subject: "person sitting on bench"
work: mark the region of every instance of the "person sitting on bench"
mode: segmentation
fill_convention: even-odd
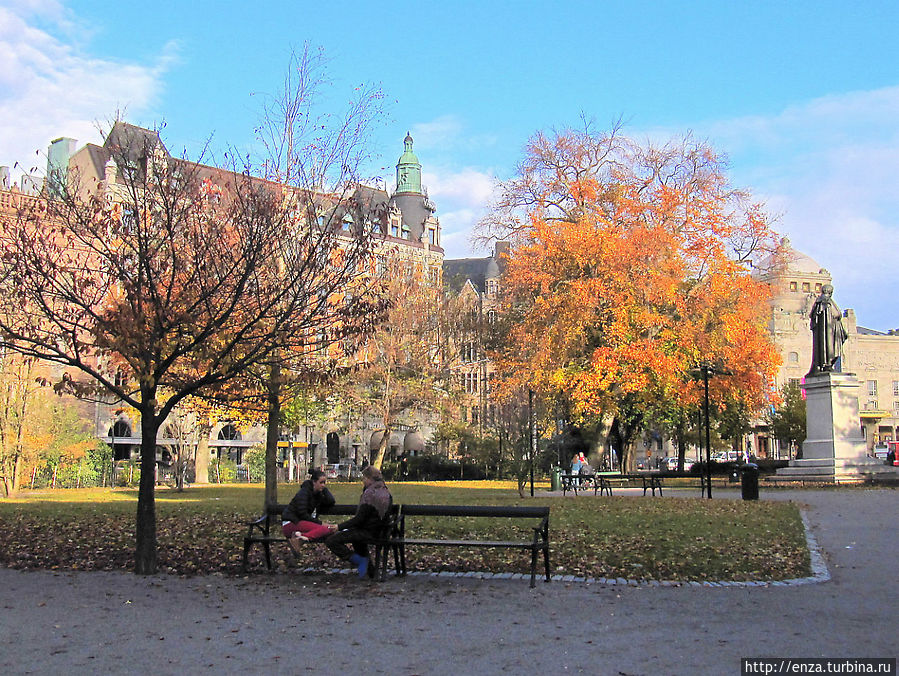
[[[285,508],[282,514],[282,531],[287,538],[291,547],[299,554],[300,541],[323,539],[336,530],[336,526],[322,523],[318,516],[319,511],[324,512],[336,503],[335,499],[326,486],[327,480],[324,473],[321,469],[312,469],[311,478],[304,481],[291,501]]]
[[[360,578],[364,578],[367,573],[369,562],[368,542],[378,536],[383,529],[392,503],[392,497],[379,470],[370,464],[362,473],[364,487],[355,516],[338,526],[337,532],[329,536],[325,541],[326,546],[339,558],[350,562],[356,567]],[[347,547],[347,543],[352,543],[353,552]]]

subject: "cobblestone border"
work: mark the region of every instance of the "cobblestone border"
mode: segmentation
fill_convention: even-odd
[[[664,581],[641,579],[615,578],[597,578],[568,575],[552,575],[549,581],[575,584],[627,587],[693,587],[716,588],[781,587],[828,582],[831,578],[822,553],[813,534],[805,510],[800,510],[806,541],[810,556],[812,575],[807,577],[770,581]],[[443,571],[439,572],[421,571],[410,571],[406,574],[411,577],[447,579],[447,578],[471,578],[485,580],[530,580],[530,573],[498,573],[470,571],[466,572]],[[324,572],[338,574],[356,574],[356,569],[352,568],[336,569],[324,570]],[[323,572],[314,568],[306,568],[303,573]],[[538,570],[538,581],[544,581]]]

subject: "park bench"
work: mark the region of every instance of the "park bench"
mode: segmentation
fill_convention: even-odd
[[[248,529],[244,539],[242,566],[244,572],[248,570],[249,554],[253,546],[258,544],[263,547],[265,559],[268,570],[272,570],[271,547],[272,543],[284,543],[296,557],[297,555],[282,532],[282,514],[286,505],[280,504],[270,504],[266,506],[264,514],[254,521],[246,522]],[[391,532],[396,531],[397,506],[393,505],[381,534],[369,542],[375,547],[375,559],[369,575],[374,575],[376,571],[380,574],[379,578],[382,582],[386,576],[388,552],[388,538]],[[319,512],[318,517],[336,515],[351,516],[355,514],[358,506],[350,504],[335,504],[326,511]],[[394,549],[395,566],[399,570],[399,553]]]
[[[592,488],[595,494],[612,496],[612,486],[620,486],[628,482],[638,480],[642,482],[643,496],[649,489],[654,497],[656,489],[661,496],[663,475],[655,473],[621,474],[617,473],[600,473],[588,475],[578,474],[561,474],[563,496],[571,489],[577,496],[578,490],[588,490]]]
[[[545,578],[548,583],[550,579],[549,544],[549,507],[519,506],[472,506],[450,505],[402,505],[399,509],[396,527],[388,543],[393,550],[395,557],[399,555],[398,574],[405,575],[407,571],[405,550],[407,546],[433,546],[474,548],[481,547],[523,549],[531,552],[531,587],[535,587],[538,556],[542,551],[545,570]],[[539,519],[539,524],[532,527],[533,532],[531,538],[515,540],[441,539],[429,538],[416,538],[407,536],[407,520],[411,517],[428,517],[469,518],[476,517],[522,519]]]

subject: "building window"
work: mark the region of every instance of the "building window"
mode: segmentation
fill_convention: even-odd
[[[809,282],[803,282],[802,285],[802,291],[805,292],[809,292],[811,291],[811,287]]]
[[[899,380],[892,381],[893,396],[895,397],[899,397]]]
[[[488,296],[496,296],[498,289],[498,282],[492,279],[491,280],[487,280],[486,285],[486,291]]]
[[[114,424],[110,430],[109,435],[111,437],[131,437],[131,430],[130,425],[126,422],[118,419]]]
[[[398,219],[392,219],[390,225],[390,235],[394,237],[400,237],[400,224]]]
[[[801,383],[800,379],[798,378],[790,378],[788,382],[790,387],[796,387],[796,388],[800,387]]]
[[[791,363],[798,363],[799,359],[799,356],[797,352],[793,351],[789,353],[788,357],[788,361]]]
[[[899,400],[894,400],[893,405],[893,413],[894,417],[895,417],[899,416]]]
[[[487,313],[487,318],[489,323],[491,324],[495,323],[495,322],[497,318],[497,314],[495,310],[489,310]]]
[[[875,400],[871,400],[867,401],[865,406],[865,410],[871,410],[869,411],[877,410],[878,408],[878,402]]]
[[[464,374],[463,381],[464,390],[469,394],[478,394],[478,373],[474,371]]]
[[[816,283],[815,286],[815,292],[817,293],[821,293],[822,289],[822,284],[820,283]]]
[[[798,290],[798,286],[797,282],[794,281],[789,284],[790,291],[794,292]]]
[[[128,386],[128,378],[126,374],[121,369],[117,369],[115,373],[114,379],[114,383],[116,387],[124,388]]]
[[[877,380],[867,380],[867,392],[869,397],[876,397],[878,393],[877,390]]]
[[[437,232],[436,228],[428,228],[428,237],[430,245],[437,245]]]
[[[241,433],[235,425],[229,423],[222,428],[218,434],[218,440],[241,440],[242,438]]]

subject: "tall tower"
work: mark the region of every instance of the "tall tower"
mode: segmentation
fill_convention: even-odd
[[[408,131],[404,141],[404,151],[396,165],[396,175],[397,187],[390,201],[402,212],[402,237],[411,241],[420,242],[426,239],[432,244],[439,244],[438,224],[433,216],[436,209],[423,188],[421,174],[421,165],[413,150],[413,139]]]
[[[408,131],[404,141],[404,152],[400,157],[396,166],[396,181],[397,183],[396,194],[407,193],[422,194],[421,179],[421,165],[417,157],[413,151],[413,139]]]

